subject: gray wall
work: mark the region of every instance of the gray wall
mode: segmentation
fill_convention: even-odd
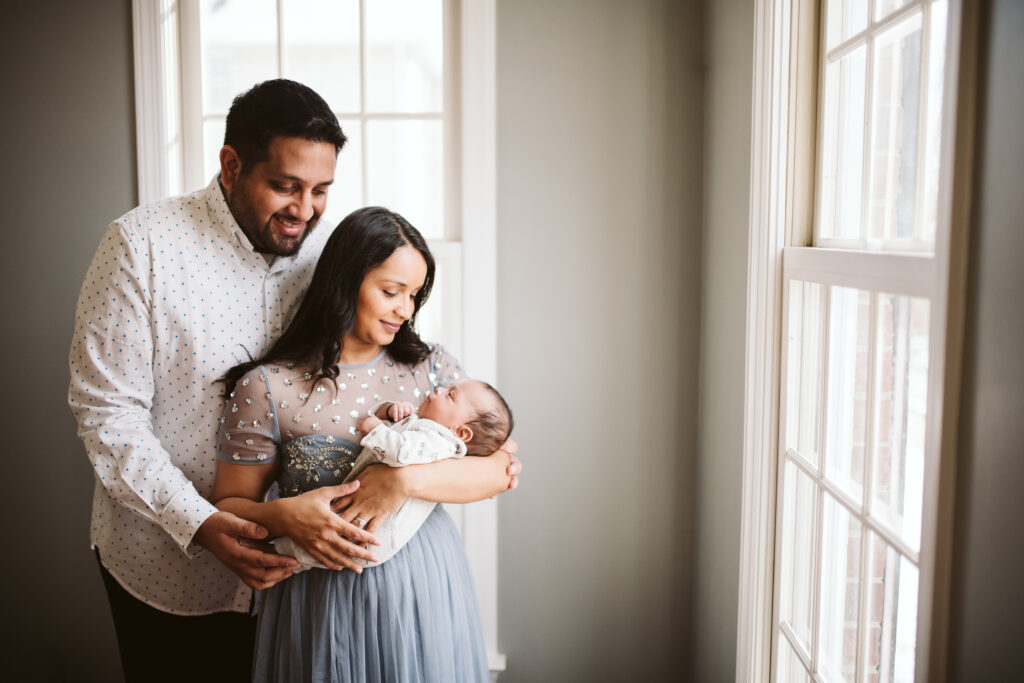
[[[985,69],[980,84],[977,149],[978,157],[967,303],[969,312],[965,332],[964,381],[961,406],[951,648],[951,681],[1019,681],[1024,595],[1020,578],[1024,557],[1024,355],[1020,352],[1024,333],[1024,217],[1024,118],[1020,115],[1024,108],[1024,4],[1016,0],[994,0],[988,4],[982,23]]]
[[[573,681],[680,680],[688,667],[688,625],[696,440],[702,192],[702,18],[699,4],[668,1],[510,0],[498,2],[499,379],[517,414],[517,433],[526,469],[519,492],[500,498],[500,645],[510,662],[502,681]]]
[[[707,77],[705,92],[705,209],[701,335],[701,357],[700,442],[697,477],[696,543],[693,556],[695,579],[694,589],[692,681],[731,681],[735,678],[742,468],[747,248],[750,162],[754,1],[750,0],[719,0],[707,3],[706,32]]]
[[[0,296],[4,334],[0,336],[0,377],[5,378],[0,417],[9,444],[4,461],[4,491],[0,498],[4,523],[3,600],[3,634],[0,638],[4,680],[31,681],[83,680],[116,681],[119,677],[112,627],[97,568],[87,542],[92,479],[67,403],[67,358],[78,287],[106,224],[135,203],[135,183],[130,2],[123,0],[65,1],[5,2],[0,20],[0,65],[4,94],[0,112],[5,203]]]

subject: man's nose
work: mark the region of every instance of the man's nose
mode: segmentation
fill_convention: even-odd
[[[311,194],[307,192],[298,193],[292,206],[293,216],[299,220],[308,221],[313,217],[314,209],[313,200]]]

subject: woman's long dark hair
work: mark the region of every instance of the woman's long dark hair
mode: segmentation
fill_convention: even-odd
[[[415,364],[429,355],[429,348],[419,337],[414,328],[417,314],[430,293],[434,279],[435,261],[422,235],[400,215],[382,207],[366,207],[353,212],[341,221],[328,240],[318,261],[309,287],[291,324],[263,356],[231,368],[222,379],[229,394],[244,374],[261,364],[290,362],[309,369],[314,381],[322,378],[337,379],[342,340],[354,327],[360,288],[367,273],[379,266],[401,246],[412,246],[423,256],[427,266],[426,279],[414,298],[415,307],[411,318],[402,325],[386,350],[398,363]]]

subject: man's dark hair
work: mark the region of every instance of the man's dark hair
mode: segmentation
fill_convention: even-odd
[[[467,454],[485,456],[493,453],[508,440],[514,426],[514,422],[510,408],[502,395],[492,386],[485,382],[480,382],[495,398],[494,405],[487,409],[480,410],[467,425],[472,429],[473,435],[467,446]]]
[[[333,143],[337,156],[347,140],[336,117],[324,99],[309,87],[289,79],[275,79],[262,82],[234,98],[226,118],[224,144],[234,148],[242,162],[244,173],[254,165],[268,159],[270,142],[277,136],[296,137],[315,142]]]

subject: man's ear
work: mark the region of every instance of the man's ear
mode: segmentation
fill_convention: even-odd
[[[242,171],[242,162],[236,150],[231,145],[224,145],[220,151],[219,158],[221,170],[221,183],[229,194]]]
[[[467,443],[473,438],[473,430],[467,425],[462,425],[455,427],[452,431],[463,443]]]

